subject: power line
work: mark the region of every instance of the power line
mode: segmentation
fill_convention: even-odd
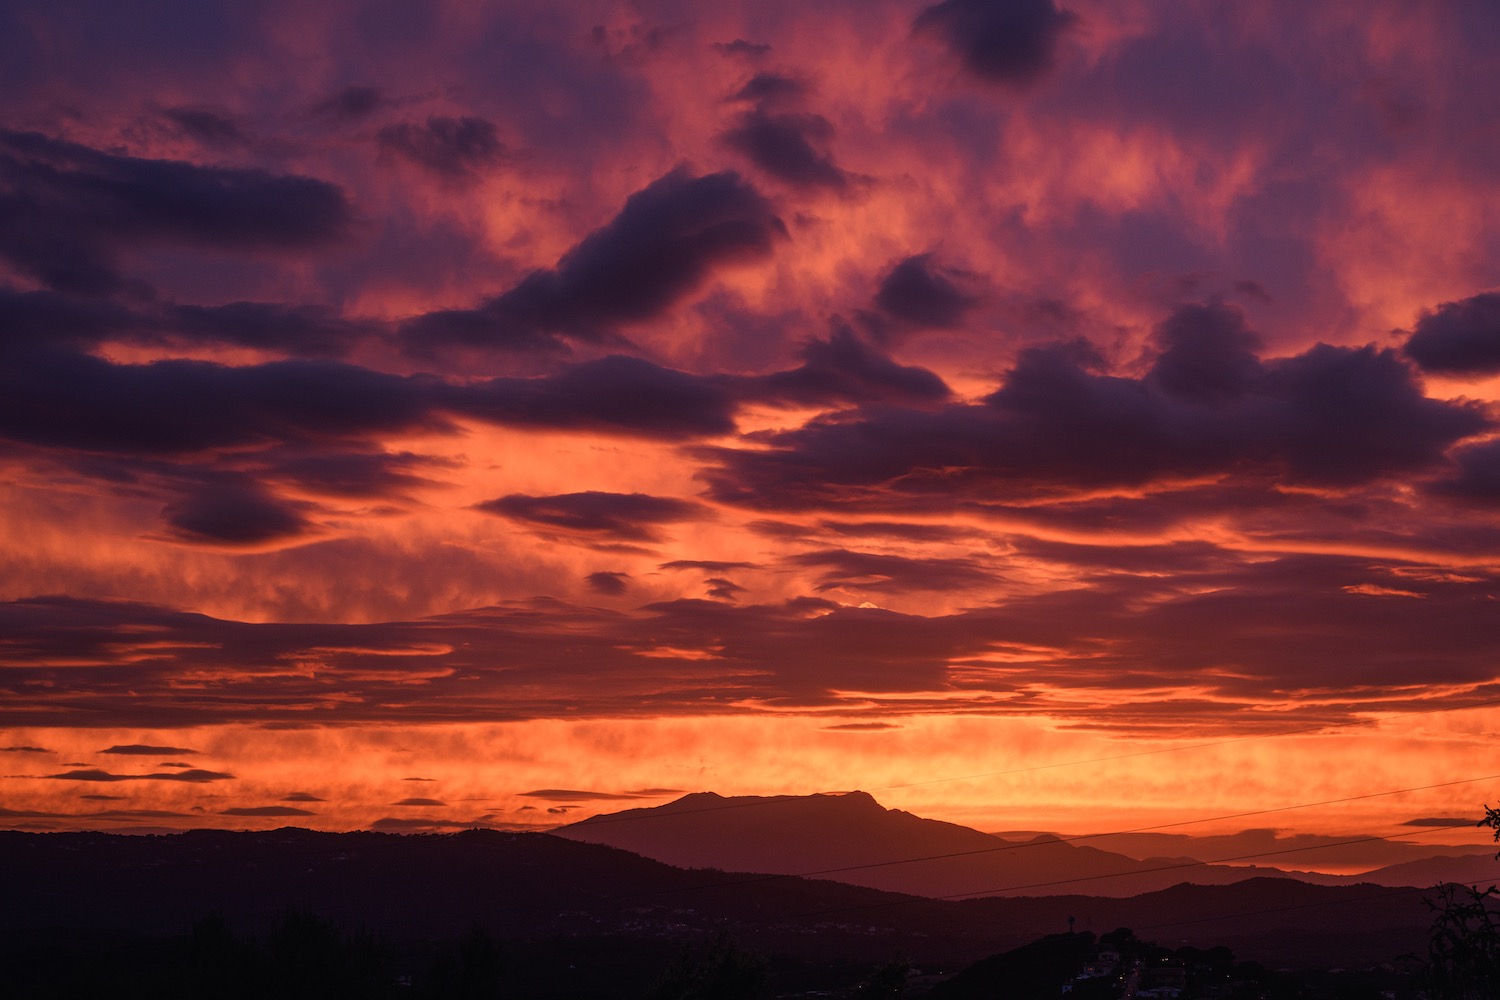
[[[765,874],[750,878],[631,895],[658,895],[665,892],[704,891],[792,879],[815,878],[863,870],[1098,839],[1299,810],[1500,779],[1500,775],[1490,775],[1316,801],[1164,823],[1130,829],[1019,843],[1000,843],[997,847],[867,863],[798,873]],[[1199,860],[1133,871],[1093,875],[937,896],[916,896],[840,908],[785,915],[785,919],[937,901],[955,901],[1083,882],[1123,878],[1375,842],[1387,836],[1363,836],[1356,839],[1207,860]],[[1167,747],[990,772],[871,787],[876,792],[948,782],[1002,776],[1192,750],[1369,725],[1367,719]],[[574,829],[619,822],[675,817],[793,801],[798,796],[776,796],[668,812],[646,809],[590,819],[574,825]],[[1401,718],[1438,714],[1452,711],[1500,706],[1500,699],[1407,712]],[[1179,921],[1185,923],[1290,910],[1340,902],[1327,901]],[[1404,889],[1362,898],[1375,899],[1428,890]],[[1409,837],[1440,831],[1410,831]],[[1175,924],[1154,924],[1147,927],[1170,926]]]
[[[1060,768],[1110,762],[1140,757],[1216,747],[1370,725],[1367,719],[1337,723],[1195,743],[1155,748],[1120,754],[1056,762],[975,774],[943,777],[871,787],[867,791],[889,791],[943,783],[1013,775]],[[676,816],[764,806],[799,796],[757,796],[741,802],[723,802],[718,804],[673,811],[670,815]],[[573,828],[650,819],[669,814],[656,812],[653,807],[643,807],[626,812],[598,815],[567,826]],[[1500,698],[1486,701],[1444,706],[1404,713],[1402,719],[1456,711],[1500,706]],[[1172,824],[1148,829],[1169,828]],[[1215,817],[1229,820],[1237,816]],[[1253,812],[1239,815],[1257,815]],[[1144,830],[1123,832],[1149,832]]]
[[[759,923],[807,918],[923,904],[933,902],[949,902],[973,899],[980,896],[993,898],[1003,893],[1078,882],[1194,867],[1234,860],[1244,860],[1380,840],[1381,836],[1368,836],[1340,843],[1243,855],[1237,857],[1169,866],[1139,872],[1091,876],[965,893],[931,896],[919,896],[903,894],[899,898],[784,914],[755,921]],[[1348,899],[1335,898],[1261,909],[1187,918],[1183,920],[1142,925],[1138,928],[1143,930],[1331,905],[1347,904],[1429,891],[1425,888],[1412,887]],[[770,876],[762,878],[668,890],[662,892],[689,891],[729,887],[798,876]],[[1314,888],[1341,888],[1303,882]],[[1500,867],[1492,875],[1500,881]],[[1285,875],[1288,881],[1301,881],[1290,875]]]
[[[1351,900],[1324,900],[1244,911],[1240,911],[1141,925],[1139,930],[1149,930],[1166,927],[1170,927],[1278,913],[1330,905],[1340,902],[1347,903],[1359,903],[1433,891],[1430,887],[1407,887],[1359,897]],[[1500,881],[1500,868],[1497,868],[1490,876],[1479,881]]]
[[[991,853],[1061,843],[1071,843],[1114,836],[1151,832],[1208,822],[1213,822],[1336,804],[1489,780],[1500,780],[1500,774],[1483,777],[1370,793],[1327,800],[1162,824],[1125,830],[1083,835],[1040,841],[1036,840],[988,848],[894,861],[874,863],[831,869],[810,873],[799,877],[812,877],[870,868]],[[1222,861],[1243,860],[1238,858],[1222,859]]]
[[[935,896],[906,896],[902,898],[783,915],[779,919],[795,919],[916,904],[933,901],[944,902],[997,897],[1007,893],[1036,888],[1043,888],[1086,881],[1128,877],[1132,875],[1157,873],[1240,860],[1246,860],[1382,840],[1385,837],[1373,835],[1339,843],[1265,852],[1209,861],[1195,861],[1138,871],[1087,876],[1022,885]],[[1317,902],[1185,920],[1178,923],[1203,922],[1235,916],[1246,916],[1352,901],[1346,900],[1326,900]],[[1428,891],[1423,888],[1404,888],[1397,891],[1366,897],[1370,899]],[[1339,888],[1300,880],[1290,874],[1259,876],[1273,878],[1280,877],[1318,888]],[[1500,867],[1493,873],[1495,880],[1500,880]],[[1144,925],[1142,929],[1173,924]],[[1221,884],[1203,884],[1216,887]]]
[[[1146,832],[1208,822],[1303,809],[1488,780],[1500,780],[1500,774],[1405,789],[1391,790],[1341,798],[1130,829],[1047,840],[1036,840],[1018,843],[1004,843],[995,847],[868,863],[795,874],[768,876],[774,878],[814,878],[862,870],[988,854]],[[1083,877],[1053,882],[960,894],[954,897],[993,894],[1027,888],[1034,888],[1074,881],[1121,877],[1133,874],[1147,874],[1179,867],[1192,867],[1316,849],[1326,845],[1318,845],[1209,861],[1200,861],[1161,868]],[[1380,837],[1367,837],[1361,839],[1327,846],[1344,846],[1384,839]]]
[[[1291,811],[1500,779],[1500,775],[1489,775],[1398,789],[1393,789],[1319,801],[1255,810],[1116,831],[1018,843],[1004,842],[992,847],[897,859],[795,873],[771,873],[737,880],[663,891],[693,891],[732,887],[788,879],[816,878],[863,870],[989,854],[1131,834],[1148,832],[1204,823]],[[1380,837],[1365,837],[1354,841],[1279,850],[1212,861],[1197,861],[1158,868],[1080,877],[1034,884],[981,890],[948,896],[922,897],[928,899],[955,899],[1045,887],[1073,882],[1122,877],[1240,860],[1320,849],[1325,846],[1344,846],[1384,839]],[[658,818],[670,818],[681,813],[663,813]]]
[[[1193,859],[1189,861],[1129,872],[1089,875],[1014,886],[943,895],[933,898],[953,900],[989,896],[1035,888],[1042,888],[1073,883],[1148,874],[1265,858],[1289,854],[1300,854],[1310,851],[1382,841],[1386,839],[1386,835],[1367,835],[1348,840],[1303,847],[1288,848],[1214,859]]]

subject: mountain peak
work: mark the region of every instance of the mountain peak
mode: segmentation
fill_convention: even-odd
[[[695,793],[663,805],[601,815],[553,831],[560,837],[609,845],[677,866],[829,878],[878,889],[928,896],[1041,894],[1085,889],[1101,895],[1122,896],[1159,889],[1180,881],[1223,882],[1245,879],[1246,871],[1193,862],[1163,870],[1160,862],[1146,862],[1091,846],[1079,846],[1047,833],[1027,833],[1024,839],[1010,840],[962,826],[883,807],[868,791],[854,790],[807,795],[724,796],[709,792]]]
[[[843,802],[852,805],[874,805],[880,808],[885,809],[870,793],[862,790],[853,790],[844,792],[830,793],[825,793],[825,797],[837,798]]]
[[[711,791],[687,793],[665,805],[670,806],[676,806],[685,804],[698,805],[708,805],[725,802],[726,798],[718,793]]]
[[[795,810],[804,809],[816,812],[833,812],[850,815],[893,812],[880,804],[870,793],[860,790],[816,793],[802,795],[783,795],[761,796],[751,795],[727,796],[711,791],[691,792],[658,807],[639,807],[614,813],[603,814],[580,821],[572,827],[593,821],[608,821],[626,815],[642,816],[676,814],[760,806],[775,806]]]

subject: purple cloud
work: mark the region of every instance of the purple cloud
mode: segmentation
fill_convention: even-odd
[[[839,404],[900,403],[920,405],[944,402],[952,394],[941,378],[925,368],[900,365],[889,356],[871,345],[847,326],[838,325],[826,340],[810,339],[801,348],[803,364],[797,368],[743,378],[735,381],[742,397],[781,405],[822,406]]]
[[[522,796],[560,802],[599,800],[623,800],[654,796],[661,793],[656,790],[647,790],[635,792],[621,793],[567,789],[540,789],[517,793]]]
[[[954,591],[994,585],[999,578],[971,559],[932,557],[911,557],[837,549],[800,553],[787,558],[788,564],[822,569],[817,588],[819,592],[842,588],[891,593],[906,593],[916,591]]]
[[[0,725],[37,725],[61,712],[86,713],[101,725],[159,727],[231,721],[300,721],[311,703],[320,705],[330,722],[464,719],[479,720],[718,712],[727,693],[773,705],[837,708],[841,691],[896,692],[899,711],[952,710],[944,691],[970,691],[972,710],[991,711],[1045,703],[1051,690],[1097,691],[1104,680],[1114,692],[1092,710],[1099,724],[1128,727],[1157,714],[1179,726],[1213,727],[1247,700],[1286,700],[1296,692],[1321,691],[1310,715],[1334,721],[1358,711],[1411,709],[1410,689],[1433,684],[1470,688],[1475,702],[1492,697],[1494,626],[1486,593],[1500,598],[1500,578],[1473,569],[1458,580],[1388,560],[1313,555],[1253,560],[1188,553],[1189,574],[1161,573],[1169,552],[1112,568],[1098,560],[1087,587],[1009,596],[1004,603],[933,616],[851,607],[808,596],[772,606],[683,599],[659,602],[628,614],[543,601],[404,622],[359,625],[239,623],[141,605],[58,598],[0,603],[0,627],[10,639],[7,670],[0,680]],[[179,678],[211,675],[219,670],[240,676],[211,701],[181,701]],[[202,780],[227,777],[214,771],[132,776],[87,769],[55,776],[75,781]],[[659,657],[661,648],[696,649],[712,635],[715,682],[706,685],[700,660]],[[316,678],[291,670],[238,675],[247,656],[265,665],[302,663],[312,654],[322,663]],[[143,625],[151,627],[152,655],[121,657]],[[1191,676],[1199,694],[1187,700],[1159,695]],[[896,571],[927,574],[934,584],[949,567],[919,566]],[[1149,705],[1129,697],[1137,689],[1155,691]],[[396,663],[378,650],[409,650]]]
[[[36,133],[0,130],[0,258],[53,289],[104,292],[119,284],[113,259],[120,248],[144,243],[163,242],[238,250],[313,248],[344,238],[352,222],[352,207],[340,187],[314,178],[273,174],[257,169],[200,166],[192,163],[116,155]]]
[[[659,542],[663,538],[657,526],[702,517],[706,509],[692,502],[643,494],[620,494],[594,491],[552,496],[511,495],[477,504],[476,509],[533,525],[623,541]]]
[[[180,106],[163,109],[162,117],[181,134],[209,147],[225,147],[232,148],[246,144],[249,140],[240,122],[232,115],[209,108]]]
[[[1440,374],[1479,377],[1500,372],[1500,293],[1490,292],[1459,301],[1443,303],[1434,310],[1423,314],[1403,349],[1423,370]]]
[[[127,775],[117,774],[98,769],[84,769],[44,776],[50,779],[95,782],[110,782],[148,780],[157,780],[199,783],[233,779],[233,774],[200,769],[190,769],[185,771]]]
[[[999,389],[979,402],[925,410],[874,406],[770,436],[766,450],[715,449],[719,467],[706,473],[713,497],[728,502],[784,509],[851,504],[893,509],[924,494],[982,495],[995,500],[1062,495],[1071,490],[1141,487],[1156,481],[1213,475],[1255,478],[1296,485],[1341,487],[1434,469],[1450,445],[1491,425],[1477,405],[1427,399],[1393,350],[1316,345],[1300,355],[1263,362],[1247,349],[1253,340],[1232,308],[1187,306],[1157,331],[1161,353],[1143,379],[1093,373],[1099,358],[1082,343],[1024,350]]]
[[[498,378],[470,385],[444,388],[442,398],[454,411],[499,424],[584,430],[675,440],[732,433],[736,400],[724,386],[713,380],[659,366],[638,358],[617,355],[569,366],[557,374],[535,378]]]
[[[314,110],[315,114],[343,121],[358,121],[366,118],[390,102],[376,86],[350,84],[317,105]]]
[[[694,177],[683,168],[665,175],[630,197],[615,218],[570,249],[552,269],[535,271],[510,290],[473,309],[436,311],[409,321],[402,326],[401,334],[411,351],[422,354],[447,345],[530,349],[556,347],[555,332],[587,340],[602,340],[615,327],[656,317],[704,283],[715,269],[727,263],[765,257],[785,234],[785,227],[759,193],[732,171]]]
[[[220,815],[242,817],[268,817],[283,818],[313,816],[318,813],[293,807],[275,806],[261,806],[259,807],[234,807],[218,811]]]
[[[973,280],[971,275],[941,266],[933,253],[925,253],[907,257],[896,264],[881,280],[874,299],[875,305],[884,313],[894,318],[920,328],[954,329],[961,324],[977,301],[977,297],[964,289],[963,284]]]
[[[1043,77],[1053,66],[1057,44],[1063,33],[1078,20],[1075,14],[1058,8],[1052,0],[945,0],[922,11],[913,23],[915,32],[937,34],[960,59],[968,71],[985,81],[1018,86],[1030,85]]]
[[[629,573],[610,571],[597,571],[587,575],[586,579],[590,588],[599,593],[610,596],[620,596],[627,590],[630,577]]]
[[[236,546],[251,546],[302,536],[313,530],[313,525],[298,509],[300,505],[280,500],[251,483],[217,485],[198,491],[165,509],[165,518],[172,535],[181,541]]]
[[[844,191],[850,184],[851,177],[836,165],[823,149],[834,136],[833,125],[821,115],[802,113],[772,113],[759,108],[741,115],[735,127],[724,134],[723,141],[766,174],[792,186],[805,189],[822,188],[838,192]]]
[[[381,149],[452,181],[469,181],[503,163],[507,155],[506,147],[499,141],[494,123],[481,118],[469,116],[456,118],[434,115],[423,124],[401,123],[384,126],[377,134],[377,141]]]
[[[190,748],[137,744],[114,745],[98,752],[106,754],[146,756],[197,754],[199,752]]]

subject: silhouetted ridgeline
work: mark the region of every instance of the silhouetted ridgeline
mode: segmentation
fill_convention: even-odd
[[[664,805],[595,816],[555,831],[561,837],[616,847],[673,865],[794,874],[816,872],[834,880],[888,891],[935,897],[965,894],[1033,896],[1064,892],[1123,898],[1187,882],[1228,885],[1261,875],[1281,876],[1282,871],[1204,864],[1185,857],[1138,860],[1088,844],[1069,843],[1047,834],[1028,841],[1011,841],[967,827],[885,808],[867,792],[835,794],[723,797],[711,792],[690,794]]]
[[[401,995],[415,996],[444,954],[454,969],[483,967],[484,941],[492,941],[503,956],[505,996],[639,996],[684,947],[726,929],[741,946],[768,958],[772,983],[858,982],[860,971],[901,957],[921,968],[951,970],[1066,928],[1073,916],[1080,931],[1130,926],[1164,944],[1229,945],[1237,954],[1273,965],[1360,966],[1424,950],[1429,917],[1418,892],[1400,893],[1374,886],[1324,887],[1280,879],[1256,879],[1230,886],[1183,886],[1122,900],[1071,896],[934,901],[831,882],[674,868],[620,850],[546,835],[475,831],[444,835],[331,834],[289,828],[270,832],[197,831],[167,836],[0,833],[0,996],[19,979],[119,965],[160,965],[219,945],[245,970],[240,981],[286,972],[302,937],[315,941],[306,976],[356,953],[415,983]],[[460,959],[466,940],[476,960],[466,967]]]
[[[1065,893],[1128,898],[1182,884],[1226,885],[1258,877],[1291,877],[1322,885],[1432,886],[1441,882],[1494,881],[1500,869],[1489,851],[1466,857],[1434,856],[1378,868],[1360,876],[1341,876],[1244,865],[1255,853],[1226,844],[1209,857],[1240,857],[1235,865],[1217,864],[1182,855],[1124,854],[1105,848],[1118,840],[1108,835],[1063,840],[1047,833],[1014,840],[884,807],[865,791],[803,795],[724,797],[711,792],[692,793],[665,804],[597,815],[553,831],[568,839],[608,845],[676,866],[811,875],[876,889],[933,897],[984,895],[1035,896]],[[1272,848],[1260,859],[1274,866],[1299,853]],[[1387,852],[1396,845],[1381,841]],[[1299,852],[1304,860],[1316,852]]]

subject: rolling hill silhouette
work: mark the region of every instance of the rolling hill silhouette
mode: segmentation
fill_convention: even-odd
[[[249,933],[264,929],[289,906],[307,907],[322,917],[408,942],[453,939],[476,923],[508,941],[526,941],[526,973],[561,981],[583,966],[580,955],[606,965],[665,955],[703,933],[726,929],[755,950],[810,961],[880,962],[902,953],[918,964],[951,969],[1070,926],[1097,931],[1124,926],[1177,942],[1228,946],[1244,957],[1277,964],[1350,965],[1382,961],[1424,947],[1431,916],[1417,891],[1369,886],[1318,886],[1283,878],[1254,878],[1231,885],[1182,885],[1125,899],[1079,893],[1028,898],[924,899],[830,881],[676,868],[613,848],[542,834],[477,830],[451,834],[324,833],[287,828],[268,832],[195,831],[167,836],[72,833],[0,833],[0,969],[52,948],[86,953],[100,940],[125,949],[184,932],[212,912]]]
[[[1484,844],[1461,846],[1427,843],[1399,838],[1343,836],[1307,834],[1276,828],[1251,828],[1228,834],[1198,834],[1140,831],[1106,833],[1090,840],[1090,844],[1135,858],[1186,856],[1209,862],[1258,854],[1270,859],[1268,863],[1284,870],[1338,866],[1349,872],[1369,873],[1407,863],[1425,861],[1438,856],[1462,857],[1494,857],[1494,848]],[[1004,839],[1028,839],[1036,833],[1009,831],[988,831]]]
[[[1490,854],[1456,856],[1442,855],[1386,866],[1354,876],[1325,875],[1317,873],[1294,873],[1299,879],[1321,885],[1349,885],[1359,883],[1372,884],[1390,887],[1411,886],[1432,886],[1444,883],[1474,884],[1481,883],[1486,885],[1500,882],[1500,861]]]

